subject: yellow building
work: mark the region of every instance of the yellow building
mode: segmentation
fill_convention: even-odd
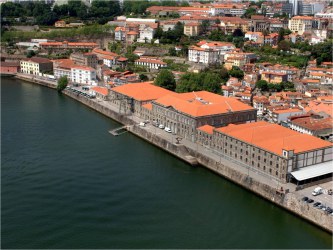
[[[288,81],[288,77],[287,74],[283,73],[269,72],[262,72],[261,77],[261,79],[267,81],[268,83],[279,84],[279,83]]]
[[[300,35],[301,35],[305,32],[310,32],[312,31],[313,21],[313,17],[307,16],[295,16],[289,20],[288,27],[292,32],[296,32]]]
[[[200,32],[200,24],[197,22],[190,22],[192,23],[188,23],[184,25],[184,34],[188,36],[198,36]]]
[[[20,66],[22,74],[23,73],[37,75],[40,73],[48,72],[53,70],[53,63],[49,60],[45,58],[34,57],[32,58],[27,58],[20,61]]]

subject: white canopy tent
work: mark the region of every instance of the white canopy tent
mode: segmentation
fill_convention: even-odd
[[[317,164],[307,167],[302,168],[298,170],[291,172],[291,174],[296,180],[301,181],[312,178],[320,176],[331,173],[333,172],[333,161],[330,161],[318,164]]]

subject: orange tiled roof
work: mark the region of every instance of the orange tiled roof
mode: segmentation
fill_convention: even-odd
[[[312,136],[306,134],[302,134],[287,128],[281,126],[276,124],[272,124],[264,121],[257,122],[237,125],[231,124],[225,127],[219,128],[215,130],[223,133],[240,140],[246,142],[270,152],[274,153],[278,155],[282,156],[282,149],[293,149],[295,153],[299,153],[314,150],[321,148],[327,147],[331,147],[332,143],[328,142]]]
[[[290,19],[296,19],[309,20],[313,20],[314,18],[310,16],[295,16]]]
[[[167,95],[175,93],[173,92],[165,89],[154,85],[152,83],[154,82],[144,82],[140,83],[127,84],[117,87],[113,88],[112,91],[117,92],[132,98],[139,101],[148,101],[155,100],[161,97]]]
[[[101,50],[103,49],[101,49],[96,48],[92,50],[92,54],[93,53],[101,55],[105,55],[112,56],[116,57],[120,55],[117,54],[112,52]]]
[[[95,69],[91,67],[78,65],[74,65],[70,68],[77,69],[79,69],[89,71],[95,71]]]
[[[209,125],[205,125],[203,126],[197,128],[197,129],[202,131],[208,134],[211,134],[212,136],[214,127]]]
[[[323,112],[331,116],[333,116],[333,103],[326,103],[318,101],[310,101],[308,105],[309,106],[305,108],[305,111],[310,112],[308,111],[312,111],[318,113]]]
[[[171,95],[163,96],[154,102],[167,107],[172,107],[180,112],[184,113],[193,117],[198,117],[214,115],[231,112],[235,112],[249,110],[255,110],[250,106],[245,104],[235,99],[226,97],[209,92],[205,91],[201,91],[197,92],[193,92],[178,94],[175,93]]]
[[[51,60],[55,63],[55,67],[61,68],[70,69],[74,66],[75,66],[75,64],[73,60],[69,59],[57,59],[55,60]]]
[[[36,63],[52,63],[49,59],[45,58],[37,57],[33,57],[29,58],[25,58],[20,61],[28,61]]]
[[[333,121],[331,117],[326,118],[322,119],[315,119],[312,117],[300,117],[302,118],[297,118],[293,120],[292,121],[293,124],[309,129],[313,131],[315,130],[332,129],[333,127]]]
[[[109,95],[108,94],[108,89],[105,87],[93,87],[92,90],[105,96]]]
[[[142,105],[142,107],[148,109],[148,110],[152,110],[152,104],[151,103],[147,103],[147,104]]]
[[[151,63],[163,65],[164,65],[168,64],[158,59],[150,58],[141,58],[134,61],[137,62],[142,62]]]
[[[301,112],[303,111],[297,108],[291,109],[292,108],[288,109],[275,110],[272,112],[279,114],[290,113]]]

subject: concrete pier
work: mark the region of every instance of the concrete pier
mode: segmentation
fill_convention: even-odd
[[[276,183],[266,183],[262,181],[256,175],[251,175],[245,171],[241,171],[237,168],[231,166],[236,164],[223,159],[217,160],[208,151],[200,150],[187,146],[183,143],[177,144],[172,141],[166,139],[151,130],[141,127],[134,121],[133,117],[118,113],[116,109],[112,109],[110,105],[105,102],[94,99],[90,99],[67,90],[62,93],[84,104],[94,110],[114,120],[127,126],[130,125],[128,131],[141,138],[192,165],[200,165],[228,179],[237,184],[296,215],[301,217],[328,232],[332,233],[333,220],[332,216],[324,214],[322,211],[315,208],[310,204],[306,203],[301,200],[302,197],[295,192],[281,192],[277,187]],[[17,78],[30,81],[38,84],[52,88],[57,88],[53,85],[46,81],[17,77]]]

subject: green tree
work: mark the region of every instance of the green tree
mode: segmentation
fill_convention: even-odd
[[[238,67],[234,67],[234,65],[231,70],[228,71],[230,72],[228,72],[230,76],[240,79],[242,79],[244,76],[244,72],[240,69]]]
[[[172,56],[177,56],[177,53],[174,47],[171,47],[169,50],[169,55]]]
[[[251,16],[256,14],[256,9],[252,7],[248,7],[250,8],[247,8],[244,14],[244,17],[247,18],[251,18]]]
[[[283,39],[284,41],[284,37],[285,33],[283,28],[280,28],[278,38],[278,43],[282,41]]]
[[[255,86],[262,91],[267,91],[268,89],[268,85],[267,81],[263,80],[260,80],[256,82]]]
[[[288,41],[284,40],[283,40],[279,42],[278,45],[278,50],[289,51],[290,49],[290,43]]]
[[[292,82],[286,81],[288,82],[281,82],[280,84],[282,89],[285,90],[294,90],[294,84]]]
[[[176,88],[176,84],[174,76],[171,71],[164,69],[162,69],[157,76],[154,82],[155,85],[162,87],[169,90],[174,91]]]
[[[145,74],[141,74],[140,73],[139,78],[142,82],[147,81],[149,80],[147,76]]]
[[[36,54],[33,50],[29,50],[27,53],[27,58],[30,58],[36,55]]]
[[[244,37],[244,33],[243,33],[242,29],[238,28],[236,29],[235,29],[232,35],[234,37]]]
[[[204,77],[203,83],[202,90],[204,90],[215,93],[221,93],[221,83],[222,81],[220,76],[218,75],[220,74],[212,73],[206,73]]]
[[[57,84],[57,90],[58,92],[62,92],[67,86],[68,82],[67,76],[63,76],[59,78]]]
[[[210,24],[209,20],[203,20],[200,26],[201,31],[204,33],[206,33],[207,32],[210,25]]]

